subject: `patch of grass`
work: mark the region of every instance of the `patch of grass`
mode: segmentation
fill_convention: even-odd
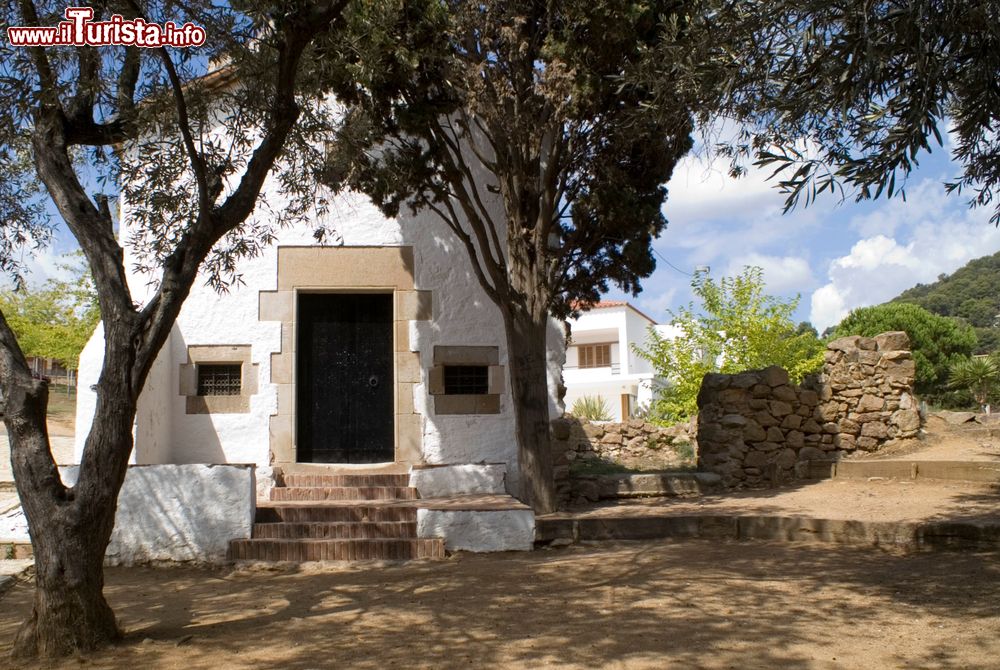
[[[76,400],[76,387],[67,389],[66,385],[50,384],[49,389],[48,418],[61,421],[71,421],[75,418]]]
[[[569,464],[570,475],[602,475],[617,474],[634,473],[638,471],[613,462],[600,459],[592,459],[590,460],[578,459]]]
[[[686,462],[691,462],[693,467],[696,457],[693,445],[690,442],[678,441],[671,445],[679,457]]]

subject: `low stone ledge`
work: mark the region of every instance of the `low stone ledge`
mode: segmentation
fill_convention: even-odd
[[[502,464],[456,464],[411,469],[409,485],[417,489],[422,498],[431,498],[473,494],[485,494],[500,495],[505,493],[506,466]]]
[[[534,513],[529,509],[514,509],[490,511],[432,509],[417,509],[417,535],[421,538],[443,538],[447,551],[466,551],[480,553],[510,551],[528,551],[533,549],[536,529]]]
[[[876,522],[762,515],[671,515],[655,516],[643,515],[634,517],[576,518],[563,516],[555,518],[539,518],[537,522],[536,541],[543,544],[557,540],[584,541],[638,540],[685,538],[811,542],[879,546],[887,545],[910,550],[927,549],[1000,549],[1000,524],[980,524],[969,522]]]
[[[638,474],[604,475],[596,477],[599,483],[599,494],[601,499],[650,497],[673,497],[696,496],[721,490],[722,478],[714,473],[640,473]]]
[[[880,478],[913,480],[929,479],[983,483],[1000,483],[1000,463],[968,461],[891,461],[869,460],[846,460],[844,461],[809,461],[803,469],[803,477],[810,479],[827,479],[831,478],[854,479]]]

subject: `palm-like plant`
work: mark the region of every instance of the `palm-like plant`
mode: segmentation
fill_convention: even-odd
[[[599,395],[595,396],[582,396],[575,401],[569,413],[578,418],[585,419],[592,421],[608,421],[613,418],[607,401]]]
[[[991,393],[995,391],[1000,383],[1000,365],[995,357],[978,357],[961,360],[951,365],[949,372],[949,387],[968,390],[976,401],[984,411],[988,411],[988,401]]]

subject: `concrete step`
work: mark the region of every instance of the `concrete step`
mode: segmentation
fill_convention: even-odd
[[[257,506],[256,522],[261,523],[288,522],[324,522],[329,523],[352,522],[417,522],[417,509],[413,507],[400,507],[388,505],[380,505],[314,504],[289,502],[291,503],[262,503]]]
[[[891,545],[907,549],[951,548],[956,549],[1000,549],[1000,524],[965,522],[877,522],[768,515],[643,515],[634,516],[594,517],[557,515],[536,518],[536,543],[618,540],[640,540],[678,538],[698,538],[740,540],[801,541],[870,545],[874,546]]]
[[[303,540],[267,539],[231,540],[227,556],[231,560],[286,561],[308,561],[331,560],[342,561],[375,560],[444,559],[445,548],[443,539],[371,539],[327,540],[313,539]]]
[[[722,485],[721,477],[715,473],[692,472],[683,472],[679,473],[651,473],[608,475],[597,476],[599,499],[655,497],[696,496],[719,491]]]
[[[878,478],[916,480],[924,479],[945,480],[990,483],[1000,483],[1000,462],[978,461],[921,461],[899,460],[845,460],[841,461],[808,461],[807,477],[811,479],[841,478],[848,479],[859,479]]]
[[[388,487],[367,486],[363,487],[275,487],[271,489],[271,501],[322,501],[327,500],[350,501],[399,500],[414,500],[419,497],[416,490],[408,487]]]
[[[252,537],[256,539],[399,539],[416,538],[417,526],[416,522],[359,522],[315,523],[258,523],[253,526]]]
[[[325,474],[303,473],[289,473],[282,476],[283,485],[287,487],[409,487],[409,474]]]

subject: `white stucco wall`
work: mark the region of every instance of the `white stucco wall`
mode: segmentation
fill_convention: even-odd
[[[155,360],[137,406],[134,435],[133,462],[141,464],[166,464],[172,462],[172,429],[173,422],[171,414],[162,410],[170,406],[177,387],[172,386],[173,378],[171,374],[171,335]]]
[[[444,537],[447,551],[493,552],[506,551],[529,551],[533,549],[535,530],[535,518],[531,509],[487,511],[419,509],[417,520],[418,537],[427,538]]]
[[[270,383],[271,354],[281,351],[281,323],[258,320],[259,291],[276,291],[278,247],[313,245],[312,226],[303,225],[278,231],[277,241],[256,258],[242,260],[238,268],[243,282],[221,296],[199,281],[193,289],[142,393],[136,431],[138,463],[252,463],[266,467],[270,462],[269,419],[277,410],[277,386]],[[509,484],[516,485],[517,452],[508,377],[499,414],[435,416],[426,381],[436,345],[497,346],[501,365],[509,365],[501,312],[482,292],[463,246],[443,223],[430,216],[401,215],[399,220],[385,218],[363,195],[335,198],[330,215],[338,243],[347,246],[413,246],[415,263],[414,276],[415,289],[433,291],[433,319],[410,322],[411,350],[419,351],[423,382],[414,387],[414,407],[423,417],[423,460],[431,464],[506,463]],[[186,397],[179,395],[179,366],[187,361],[187,348],[192,345],[249,345],[257,373],[257,393],[250,398],[248,414],[186,414]],[[564,359],[562,324],[553,320],[550,329],[550,409],[554,417],[563,411],[557,400],[558,373]],[[95,336],[81,358],[81,385],[96,383],[104,342]],[[93,409],[93,394],[82,390],[78,407],[78,436],[86,435]],[[150,277],[132,274],[128,283],[139,301],[149,294]],[[123,203],[123,240],[128,238],[128,205]],[[126,249],[126,267],[132,267],[134,260]]]
[[[115,525],[105,559],[108,565],[130,565],[162,561],[185,562],[221,562],[225,560],[229,540],[250,538],[255,510],[254,467],[242,465],[148,465],[130,467],[119,495]],[[60,470],[66,485],[74,485],[79,469],[74,466]]]
[[[79,360],[77,395],[75,418],[74,447],[74,462],[79,463],[96,407],[97,396],[93,388],[97,383],[103,366],[104,340],[103,324],[99,323],[81,352]]]
[[[572,344],[612,343],[611,351],[612,367],[580,369],[576,347],[571,346],[567,354],[567,369],[564,374],[567,389],[565,404],[570,409],[575,401],[585,396],[600,396],[606,400],[613,420],[622,421],[621,394],[635,395],[637,407],[647,407],[652,400],[654,387],[664,382],[655,377],[652,365],[634,352],[634,346],[646,346],[649,336],[648,330],[652,323],[647,317],[626,305],[594,308],[569,321],[572,334]],[[655,328],[664,336],[675,336],[672,326],[659,326]]]
[[[461,494],[501,494],[505,492],[505,484],[506,466],[500,465],[460,464],[440,467],[413,469],[410,474],[410,486],[415,487],[423,499],[439,497],[445,497]]]

